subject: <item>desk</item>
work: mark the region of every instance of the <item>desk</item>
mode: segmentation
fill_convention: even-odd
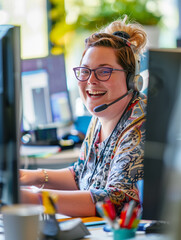
[[[87,236],[80,240],[86,240],[84,239],[91,240],[113,240],[113,236],[112,233],[107,233],[102,230],[102,227],[99,227],[90,229],[89,230],[91,234],[92,235]],[[158,234],[146,234],[143,232],[137,232],[135,238],[131,238],[131,240],[171,240],[171,239],[165,236]]]
[[[94,227],[88,227],[89,231],[90,231],[91,235],[89,235],[81,239],[82,240],[113,240],[113,238],[112,233],[108,233],[103,231],[103,225],[98,225]],[[146,234],[143,232],[137,232],[135,238],[132,238],[132,240],[170,240],[172,239],[168,236],[159,234]],[[2,233],[0,233],[0,240],[5,240],[4,238],[4,234]],[[91,221],[91,218],[88,218],[88,220],[85,218],[83,218],[82,221],[85,222]],[[68,221],[71,218],[67,218]],[[96,222],[98,221],[96,218]],[[93,219],[95,219],[94,216]],[[66,220],[65,218],[64,220]]]
[[[103,232],[102,228],[97,228],[95,229],[89,230],[91,233],[92,234],[80,240],[86,240],[84,239],[89,240],[113,240],[113,239],[112,235],[108,234],[104,232]],[[164,236],[157,234],[150,234],[146,235],[143,233],[137,233],[136,237],[131,239],[134,240],[172,240]],[[0,234],[0,240],[5,240],[4,235],[2,234]]]
[[[103,230],[104,225],[102,223],[101,225],[102,221],[106,221],[102,218],[96,217],[84,217],[86,218],[81,218],[83,223],[92,223],[96,222],[96,225],[94,227],[93,225],[89,227],[88,225],[87,227],[88,229],[91,234],[91,235],[86,236],[80,240],[88,239],[86,240],[113,240],[113,233],[111,232],[108,233]],[[171,240],[168,236],[159,234],[144,234],[146,233],[142,231],[138,231],[135,238],[132,238],[132,240]],[[69,217],[65,218],[65,215],[57,214],[57,219],[59,222],[74,219]],[[148,223],[151,221],[141,220],[142,223]],[[100,220],[100,225],[97,224]]]
[[[21,157],[21,161],[20,163],[21,167],[25,168],[26,169],[31,168],[29,169],[44,168],[62,168],[70,166],[73,162],[77,161],[79,154],[80,148],[77,147],[72,149],[64,150],[59,152],[58,147],[55,146],[50,148],[45,146],[41,147],[37,147],[23,146],[20,153]]]

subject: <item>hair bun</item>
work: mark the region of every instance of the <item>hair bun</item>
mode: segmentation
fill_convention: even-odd
[[[130,38],[130,35],[127,33],[123,31],[117,31],[113,33],[113,35],[126,39],[126,40]]]

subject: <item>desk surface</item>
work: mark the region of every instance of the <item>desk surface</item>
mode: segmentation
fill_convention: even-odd
[[[112,233],[108,233],[104,232],[102,227],[96,227],[94,228],[90,228],[89,230],[91,234],[81,239],[82,240],[86,240],[84,239],[91,240],[113,240],[113,236]],[[147,234],[147,235],[143,232],[137,232],[135,238],[132,238],[132,240],[172,240],[167,237],[159,234]],[[4,235],[3,233],[0,233],[0,240],[5,240]]]
[[[89,230],[91,234],[91,235],[85,237],[81,240],[85,239],[90,240],[113,240],[113,234],[111,233],[107,233],[103,231],[103,227],[99,227],[90,229]],[[165,236],[158,234],[147,234],[147,235],[143,232],[137,232],[135,238],[132,238],[132,240],[168,240]]]
[[[105,219],[98,217],[83,217],[85,218],[81,218],[83,223],[93,223],[89,225],[91,226],[89,227],[88,225],[87,227],[91,235],[89,235],[81,239],[81,240],[85,239],[90,240],[113,240],[113,234],[112,232],[108,232],[110,233],[104,231],[103,228],[105,224],[103,224],[101,223],[103,222],[105,223]],[[158,234],[145,234],[145,232],[143,231],[138,231],[135,238],[131,238],[134,240],[171,240],[171,239],[164,235]],[[57,214],[56,217],[59,222],[74,219],[61,214]],[[145,220],[141,220],[141,223],[149,223],[150,221]],[[100,225],[98,225],[98,222],[100,222]],[[94,224],[94,223],[96,223],[95,227]]]
[[[89,231],[91,234],[81,239],[82,240],[86,239],[89,240],[113,240],[113,234],[112,232],[108,233],[103,230],[103,226],[105,225],[98,225],[94,226],[88,227]],[[134,240],[170,240],[172,239],[167,236],[158,234],[146,234],[143,232],[137,232],[135,238],[131,238]],[[95,222],[93,221],[99,222],[97,221],[102,221],[102,219],[99,219],[94,217],[92,217],[87,218],[82,218],[82,221],[85,222]],[[65,215],[63,215],[59,218],[60,217],[56,217],[60,220],[62,220],[62,221],[72,219],[68,217],[67,218],[63,217],[61,217]],[[4,235],[1,231],[0,234],[0,240],[5,240]]]

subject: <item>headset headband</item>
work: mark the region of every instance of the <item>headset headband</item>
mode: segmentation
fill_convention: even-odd
[[[134,77],[132,76],[127,80],[128,84],[129,89],[130,88],[129,86],[137,91],[140,91],[142,87],[143,83],[143,80],[140,74],[140,60],[138,55],[136,54],[135,53],[135,45],[134,45],[130,42],[129,41],[130,36],[127,32],[121,31],[117,31],[112,34],[122,39],[125,45],[129,46],[131,49],[132,50],[135,61],[135,70]],[[131,75],[133,75],[132,73]]]

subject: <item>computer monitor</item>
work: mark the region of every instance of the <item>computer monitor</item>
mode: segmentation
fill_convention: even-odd
[[[55,128],[59,128],[70,125],[73,119],[72,114],[68,89],[67,90],[67,85],[65,68],[64,53],[59,55],[51,55],[43,58],[27,59],[22,60],[22,87],[23,109],[23,118],[22,125],[23,131],[28,131],[40,129]]]
[[[20,40],[20,27],[16,26],[8,25],[0,25],[0,204],[11,204],[19,202],[19,183],[18,179],[19,159],[20,137],[21,107],[20,103],[21,89],[21,73]]]
[[[168,184],[169,176],[167,173],[169,173],[168,164],[166,161],[165,156],[170,144],[168,135],[174,108],[180,93],[181,73],[181,49],[178,48],[174,49],[149,49],[149,59],[148,64],[149,74],[148,97],[146,128],[146,137],[144,163],[144,181],[143,204],[143,218],[153,220],[166,220],[163,211],[163,207],[166,200],[166,193]],[[171,162],[174,159],[170,159]]]
[[[177,47],[181,47],[181,38],[178,38],[177,41]]]

